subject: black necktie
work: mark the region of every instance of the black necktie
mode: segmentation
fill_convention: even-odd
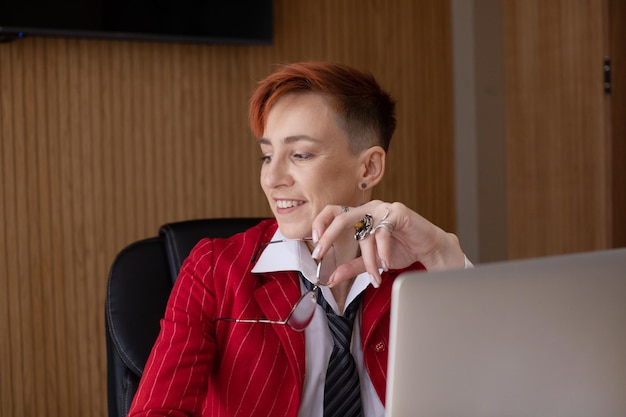
[[[317,302],[326,310],[329,328],[333,337],[334,345],[330,358],[326,378],[324,396],[324,417],[357,417],[362,415],[359,379],[355,361],[350,351],[350,346],[352,335],[353,322],[361,300],[362,294],[355,298],[346,309],[343,316],[336,315],[322,295],[320,287],[317,292]],[[306,287],[312,290],[312,284],[306,279],[302,277]]]

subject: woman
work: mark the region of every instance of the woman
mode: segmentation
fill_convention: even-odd
[[[395,126],[394,103],[371,76],[345,66],[328,63],[300,63],[283,66],[260,83],[251,99],[250,120],[262,153],[261,184],[275,218],[228,239],[205,239],[198,243],[182,267],[161,325],[161,332],[151,354],[129,415],[268,416],[312,416],[347,415],[384,416],[391,287],[396,276],[405,270],[459,268],[469,265],[455,236],[445,232],[402,204],[370,200],[373,187],[381,181],[385,168],[385,157]],[[347,328],[348,346],[342,349],[337,327]],[[348,370],[334,363],[340,359]]]

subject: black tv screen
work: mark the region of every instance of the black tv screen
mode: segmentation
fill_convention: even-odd
[[[7,37],[38,36],[52,36],[144,40],[201,43],[267,44],[272,42],[272,0],[0,0],[0,35]]]

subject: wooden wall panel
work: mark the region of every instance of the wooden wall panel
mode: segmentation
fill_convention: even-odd
[[[603,91],[602,64],[605,51],[605,2],[597,0],[563,0],[546,2],[539,0],[504,0],[504,42],[506,98],[505,102],[508,173],[509,258],[519,258],[602,249],[609,246],[609,133],[607,129],[607,104]]]
[[[608,54],[611,61],[611,77],[612,89],[608,98],[610,102],[611,154],[610,158],[611,162],[611,222],[608,229],[611,234],[611,242],[613,247],[626,247],[626,121],[626,47],[624,47],[624,39],[626,39],[626,2],[622,0],[608,0],[609,26],[608,35],[609,39]]]
[[[403,201],[448,230],[454,230],[452,116],[449,5],[437,0],[310,0],[298,2],[275,0],[275,42],[270,46],[185,45],[161,43],[41,38],[28,38],[0,45],[0,333],[0,414],[8,416],[104,416],[106,412],[106,377],[103,314],[104,293],[109,265],[118,251],[131,242],[155,234],[162,223],[200,217],[269,216],[258,180],[259,154],[247,124],[247,101],[256,81],[270,72],[276,63],[309,59],[327,59],[347,63],[373,72],[398,100],[398,129],[389,156],[387,177],[377,194],[382,199]]]

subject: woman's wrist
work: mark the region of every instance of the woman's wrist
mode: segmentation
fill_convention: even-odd
[[[450,269],[461,269],[466,267],[466,258],[460,246],[458,238],[455,234],[445,232],[440,229],[440,235],[439,242],[429,254],[423,257],[420,261],[428,271],[432,271]]]

